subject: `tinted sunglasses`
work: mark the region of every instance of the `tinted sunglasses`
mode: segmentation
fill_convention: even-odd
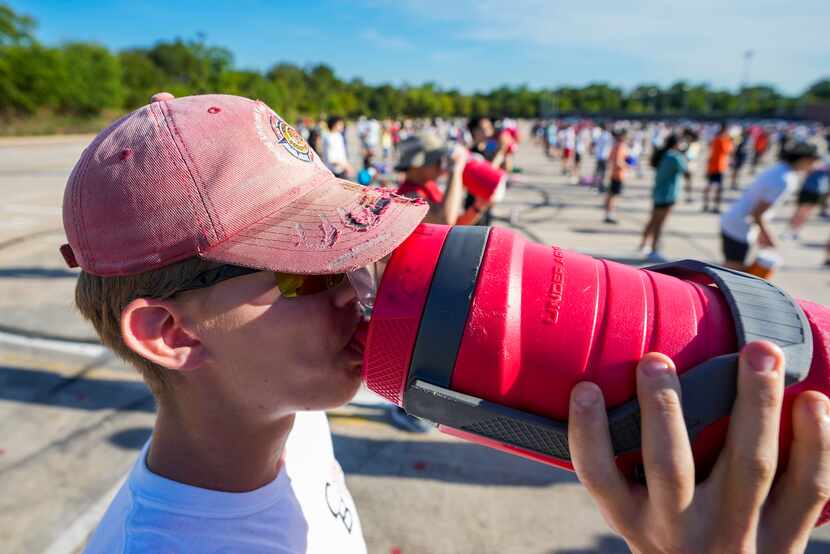
[[[309,275],[285,273],[226,264],[198,274],[190,281],[175,291],[177,293],[210,287],[226,280],[262,271],[273,274],[282,297],[291,298],[319,293],[337,286],[347,279],[355,290],[360,307],[366,315],[370,315],[377,286],[377,275],[375,265],[370,266],[346,273],[319,275],[313,274]]]
[[[318,293],[337,286],[347,277],[345,273],[325,275],[304,275],[276,272],[226,264],[198,274],[189,282],[182,287],[177,289],[176,293],[210,287],[223,281],[242,276],[263,271],[274,275],[275,281],[283,297],[290,298]]]

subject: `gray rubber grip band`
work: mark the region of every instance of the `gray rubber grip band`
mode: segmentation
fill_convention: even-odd
[[[798,381],[808,373],[812,358],[812,334],[805,314],[791,297],[771,283],[747,274],[693,260],[644,268],[651,271],[681,276],[700,274],[707,276],[719,288],[732,313],[735,324],[738,349],[755,340],[769,340],[781,347],[786,356],[788,385]],[[443,381],[440,385],[422,378],[423,372],[411,372],[405,395],[405,407],[409,413],[425,419],[532,452],[566,461],[570,460],[567,423],[517,410],[448,389],[453,365],[442,369]],[[731,413],[737,388],[738,352],[714,358],[687,370],[680,376],[684,417],[690,437],[694,438],[700,430]],[[640,404],[634,399],[608,411],[609,428],[615,455],[641,450]]]

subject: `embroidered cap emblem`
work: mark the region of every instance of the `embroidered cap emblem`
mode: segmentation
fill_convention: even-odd
[[[276,136],[278,144],[281,144],[290,154],[299,159],[306,162],[311,162],[313,158],[313,152],[310,147],[301,134],[283,120],[273,114],[270,118],[271,126]]]

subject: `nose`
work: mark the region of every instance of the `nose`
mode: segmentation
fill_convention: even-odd
[[[335,308],[342,309],[355,301],[357,297],[355,290],[347,278],[345,280],[332,290],[332,302]]]

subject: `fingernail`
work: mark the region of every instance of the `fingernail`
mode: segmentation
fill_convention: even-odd
[[[811,403],[811,407],[814,412],[818,417],[826,420],[830,418],[830,403],[824,396],[819,398],[815,398]]]
[[[596,404],[599,398],[598,392],[596,386],[582,385],[583,386],[578,386],[574,392],[574,400],[578,407],[585,408],[589,408]]]
[[[753,356],[750,356],[749,363],[750,367],[757,372],[762,373],[774,371],[777,361],[775,356],[765,353],[753,352]]]
[[[657,377],[663,375],[669,371],[669,365],[664,361],[660,359],[649,359],[642,363],[641,368],[644,374],[650,377]]]

